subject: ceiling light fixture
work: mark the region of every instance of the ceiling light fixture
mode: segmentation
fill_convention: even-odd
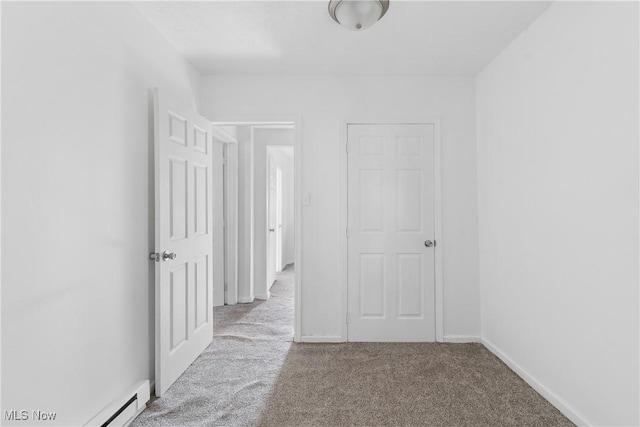
[[[345,27],[356,31],[363,30],[371,26],[385,15],[389,7],[389,0],[330,0],[329,5],[329,14],[336,22]]]

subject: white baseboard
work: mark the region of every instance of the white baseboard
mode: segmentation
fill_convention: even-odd
[[[251,303],[255,300],[253,298],[249,298],[239,297],[237,301],[239,303],[245,304],[247,303]]]
[[[130,390],[126,392],[120,397],[109,404],[84,426],[101,426],[111,418],[135,395],[136,397],[135,401],[128,406],[126,411],[120,413],[110,424],[116,426],[126,426],[146,408],[146,404],[150,399],[150,384],[149,380],[144,380],[133,385]]]
[[[267,294],[256,294],[254,297],[259,300],[268,300],[270,296],[270,292],[267,292]]]
[[[340,336],[332,336],[310,335],[302,335],[300,342],[305,343],[340,343],[346,341]]]
[[[444,335],[444,342],[447,343],[481,343],[482,341],[481,337],[477,336],[454,335]]]
[[[499,358],[534,389],[554,406],[573,423],[579,426],[587,426],[594,425],[586,421],[586,420],[581,414],[536,379],[529,373],[488,340],[483,338],[482,343],[484,346]]]

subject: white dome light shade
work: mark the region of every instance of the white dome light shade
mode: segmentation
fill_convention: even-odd
[[[331,0],[329,4],[329,13],[335,21],[349,29],[356,31],[363,30],[371,26],[381,18],[386,12],[389,6],[389,0]]]
[[[379,1],[343,0],[336,8],[335,13],[337,21],[342,25],[353,30],[362,30],[367,28],[374,24],[381,17],[382,7]]]

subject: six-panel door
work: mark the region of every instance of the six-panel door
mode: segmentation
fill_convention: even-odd
[[[434,240],[434,125],[348,125],[348,341],[435,341],[434,248],[425,247],[425,240]]]
[[[168,388],[209,344],[213,336],[212,309],[213,245],[212,202],[212,131],[210,122],[156,90],[154,94],[155,181],[156,223],[156,250],[160,255],[160,259],[156,264],[156,395],[161,396]]]

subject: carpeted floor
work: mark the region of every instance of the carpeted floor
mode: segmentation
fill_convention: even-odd
[[[132,425],[136,427],[203,425],[220,426],[460,426],[572,426],[572,423],[480,344],[396,343],[292,344],[293,304],[293,272],[289,270],[280,274],[272,289],[272,297],[267,301],[215,308],[214,341],[160,400],[155,398]]]

